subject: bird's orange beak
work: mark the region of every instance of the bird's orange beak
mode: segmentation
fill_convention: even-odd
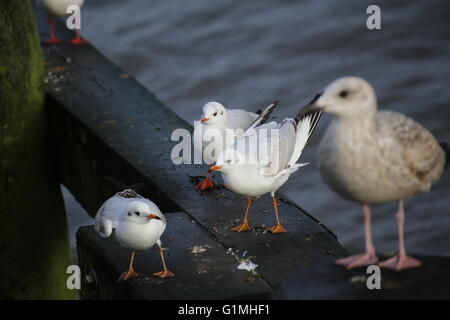
[[[202,118],[200,121],[203,123],[207,122],[209,119],[210,118]]]
[[[148,216],[147,214],[147,218],[152,219],[162,220],[161,219],[158,215],[153,214],[149,214]]]
[[[210,172],[215,171],[217,171],[221,169],[223,167],[219,166],[217,166],[213,165],[215,166],[210,166],[209,169]]]

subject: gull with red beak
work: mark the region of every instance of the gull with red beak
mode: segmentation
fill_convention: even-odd
[[[209,167],[213,171],[221,171],[225,185],[230,190],[246,197],[247,204],[242,224],[231,230],[239,232],[250,230],[248,215],[252,200],[267,193],[271,194],[276,220],[276,225],[268,229],[271,233],[279,233],[286,232],[279,218],[275,193],[289,178],[293,173],[306,164],[296,164],[309,138],[313,132],[321,116],[320,111],[302,117],[298,116],[294,119],[286,118],[280,123],[272,122],[265,124],[275,105],[271,105],[267,108],[245,133],[245,134],[237,139],[234,145],[221,152],[214,166]]]
[[[304,109],[303,115],[313,112],[322,111],[330,114],[334,117],[319,145],[318,154],[319,167],[324,181],[336,192],[344,198],[361,204],[364,215],[365,245],[366,253],[336,260],[336,263],[349,269],[378,263],[378,258],[372,241],[371,230],[371,212],[369,206],[394,201],[399,202],[396,217],[398,229],[398,254],[392,258],[378,264],[382,267],[390,268],[398,271],[421,266],[421,261],[407,255],[404,242],[404,200],[417,194],[429,191],[431,187],[439,181],[449,160],[450,150],[446,143],[439,144],[430,132],[409,117],[393,111],[378,111],[375,93],[371,85],[363,79],[355,77],[344,77],[334,81],[326,87],[319,99]]]
[[[242,135],[258,117],[258,114],[239,109],[226,109],[223,105],[218,102],[208,102],[203,107],[203,113],[199,123],[196,123],[193,134],[195,143],[194,144],[195,151],[202,154],[203,158],[207,164],[211,164],[215,162],[219,153],[234,143],[236,137]],[[204,179],[196,185],[195,189],[206,190],[214,185],[210,178],[209,171]],[[227,135],[226,132],[227,129],[235,130],[230,132],[231,134]]]
[[[163,264],[163,270],[152,275],[161,278],[174,277],[174,274],[167,269],[161,245],[160,238],[166,227],[166,221],[164,216],[157,206],[151,201],[141,196],[131,189],[126,189],[110,198],[101,206],[96,215],[95,220],[95,229],[102,237],[109,237],[114,230],[116,239],[125,247],[132,249],[131,259],[128,271],[124,272],[117,281],[126,280],[130,278],[138,276],[133,267],[135,250],[147,250],[156,244]]]

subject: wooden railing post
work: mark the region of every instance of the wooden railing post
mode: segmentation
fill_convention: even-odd
[[[43,60],[31,8],[30,1],[1,0],[0,5],[0,196],[0,299],[59,299],[76,298],[76,293],[68,290],[66,284],[66,268],[71,263],[67,227],[63,203],[56,176],[57,171],[52,162],[53,156],[47,133],[47,127],[44,107]]]

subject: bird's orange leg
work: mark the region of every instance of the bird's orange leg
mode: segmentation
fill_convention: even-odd
[[[133,266],[135,254],[135,252],[133,249],[132,253],[129,268],[129,270],[125,272],[119,277],[118,282],[121,281],[126,280],[130,278],[136,277],[139,275],[134,271]]]
[[[418,260],[413,258],[407,255],[404,243],[404,214],[403,201],[400,201],[398,211],[396,214],[396,217],[398,225],[399,247],[399,250],[397,255],[391,258],[386,260],[379,263],[380,267],[392,269],[398,271],[413,268],[419,267],[423,264]]]
[[[48,22],[50,35],[50,39],[49,39],[44,43],[49,44],[56,44],[61,42],[62,41],[55,36],[54,27],[53,19],[50,15],[48,18]]]
[[[230,230],[238,232],[249,231],[250,229],[248,218],[248,215],[249,209],[251,205],[251,200],[250,198],[246,198],[247,204],[246,208],[245,213],[244,219],[242,224],[233,228]]]
[[[154,276],[161,278],[175,277],[175,275],[171,272],[170,272],[166,266],[165,259],[164,260],[163,250],[159,244],[158,245],[160,255],[163,265],[163,269],[161,272],[153,273],[153,277]]]
[[[84,43],[84,40],[81,38],[80,34],[80,30],[75,30],[76,34],[75,38],[69,41],[69,43],[76,45],[79,45]],[[76,17],[75,19],[75,24],[76,22]]]
[[[198,183],[195,187],[196,190],[200,188],[203,191],[210,188],[214,186],[214,184],[210,178],[210,173],[208,172],[203,180]]]
[[[275,211],[276,219],[276,225],[270,228],[268,228],[269,231],[273,233],[282,233],[286,232],[285,228],[281,225],[278,212],[277,203],[275,196],[272,196],[272,203]]]

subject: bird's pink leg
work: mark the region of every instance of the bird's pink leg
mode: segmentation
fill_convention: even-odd
[[[344,266],[348,269],[376,264],[378,262],[378,258],[376,254],[375,248],[372,241],[371,226],[371,214],[370,207],[364,203],[363,208],[364,218],[365,240],[365,244],[366,250],[365,254],[357,255],[339,259],[334,262],[338,265]]]
[[[44,43],[49,44],[56,44],[61,42],[62,41],[55,36],[54,27],[53,19],[50,15],[48,18],[48,22],[50,35],[50,39],[49,39]]]
[[[76,30],[75,33],[76,31],[76,37],[68,42],[75,45],[79,45],[84,43],[84,41],[81,37],[80,34],[80,30]],[[75,24],[77,18],[73,18],[75,19]]]
[[[391,258],[386,260],[379,263],[380,267],[392,269],[398,271],[411,268],[419,267],[422,265],[420,261],[411,257],[407,255],[404,243],[404,212],[403,201],[400,200],[398,210],[396,216],[398,226],[399,244],[399,250],[397,255]]]

